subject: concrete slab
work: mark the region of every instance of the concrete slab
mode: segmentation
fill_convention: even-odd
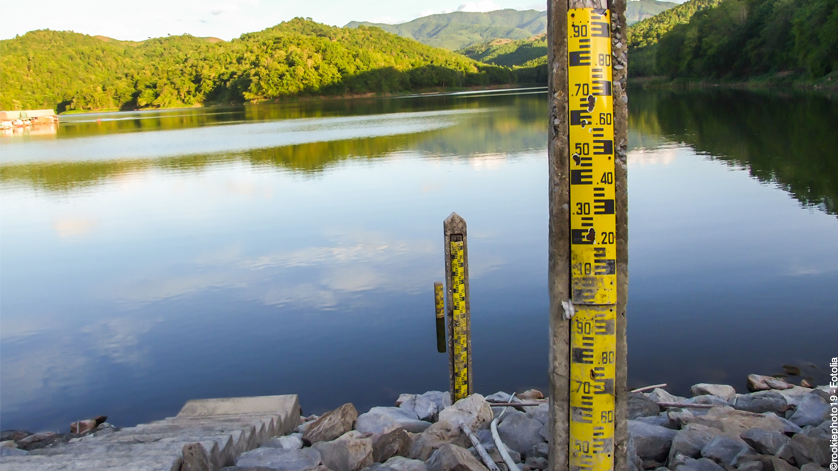
[[[187,447],[191,456],[198,453],[204,457],[196,469],[219,469],[233,464],[239,455],[255,448],[272,437],[289,433],[300,424],[300,410],[297,395],[212,399],[189,401],[175,417],[127,428],[98,436],[94,434],[51,448],[33,450],[28,456],[0,457],[0,471],[105,470],[147,470],[176,471],[181,468]]]
[[[275,396],[267,396],[232,398],[205,399],[191,400],[186,403],[176,417],[190,417],[213,416],[241,414],[255,414],[262,413],[269,414],[278,413],[289,416],[300,410],[297,395],[277,395]]]

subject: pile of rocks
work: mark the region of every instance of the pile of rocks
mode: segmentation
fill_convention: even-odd
[[[236,466],[224,469],[239,471],[273,469],[287,471],[319,470],[346,471],[487,471],[462,428],[463,424],[472,431],[501,471],[508,471],[489,431],[490,422],[505,408],[491,406],[490,402],[508,402],[511,396],[501,392],[485,398],[478,393],[451,404],[450,393],[431,391],[420,395],[406,394],[400,396],[395,407],[375,407],[360,416],[352,404],[347,404],[319,416],[306,417],[295,433],[269,440],[256,449],[242,454],[236,461]],[[520,470],[543,469],[547,468],[547,404],[540,392],[531,391],[523,397],[540,405],[510,409],[501,417],[498,432]]]
[[[319,416],[307,417],[294,433],[269,440],[259,448],[243,454],[229,470],[338,471],[486,471],[486,467],[460,426],[464,424],[470,428],[500,470],[509,471],[494,443],[488,426],[494,417],[499,417],[498,433],[520,471],[543,470],[548,467],[548,403],[538,391],[528,391],[524,396],[529,406],[510,407],[501,417],[504,408],[491,405],[518,400],[503,392],[486,397],[476,394],[452,404],[448,393],[432,391],[419,395],[402,395],[393,407],[375,407],[360,416],[351,403]],[[822,471],[830,459],[830,392],[825,388],[808,388],[791,385],[775,378],[752,375],[749,381],[750,393],[738,394],[731,385],[699,384],[692,386],[690,398],[675,396],[660,388],[645,393],[635,392],[629,395],[629,470],[689,471]]]
[[[100,436],[117,430],[114,426],[106,422],[107,416],[100,416],[92,419],[78,421],[70,424],[70,433],[57,433],[50,431],[35,433],[23,430],[8,430],[0,432],[0,456],[26,456],[29,451],[58,446],[78,438],[95,435]]]
[[[629,470],[720,471],[821,471],[830,461],[829,441],[831,437],[829,412],[834,392],[824,387],[814,389],[791,385],[779,379],[751,374],[748,381],[749,394],[738,394],[732,386],[715,384],[698,384],[691,387],[692,398],[676,397],[660,388],[647,393],[629,393]]]

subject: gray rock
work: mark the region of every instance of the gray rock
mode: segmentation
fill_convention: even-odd
[[[697,459],[687,458],[679,466],[672,468],[675,471],[724,471],[724,469],[713,461],[706,458]]]
[[[402,428],[406,431],[416,433],[422,432],[430,426],[430,422],[422,421],[405,409],[394,407],[373,407],[369,412],[359,415],[355,423],[355,429],[363,433],[384,433],[398,428]]]
[[[767,455],[775,455],[783,445],[788,444],[789,438],[782,433],[774,431],[767,431],[759,429],[749,429],[739,436],[750,446],[760,453]]]
[[[689,458],[697,459],[701,457],[701,450],[709,444],[721,431],[704,425],[696,424],[688,424],[685,428],[677,432],[673,438],[669,454],[668,462],[672,464],[675,456],[679,454]]]
[[[492,407],[494,413],[493,417],[498,420],[498,425],[502,424],[502,422],[509,419],[514,416],[522,416],[526,417],[525,413],[508,407],[504,413],[502,408]]]
[[[544,441],[548,443],[551,441],[550,432],[548,425],[549,424],[544,424],[540,430],[539,433]]]
[[[783,432],[786,434],[793,434],[801,432],[802,428],[787,419],[782,417],[778,417],[784,426]]]
[[[501,403],[505,403],[510,402],[511,394],[500,391],[485,397],[488,402]]]
[[[498,427],[498,433],[501,439],[506,446],[521,453],[525,453],[538,443],[543,440],[539,432],[544,425],[537,420],[528,418],[524,414],[520,414],[505,419]]]
[[[545,403],[546,404],[541,404],[536,407],[532,408],[526,412],[527,417],[533,419],[537,420],[543,424],[547,424],[548,422],[549,405]]]
[[[430,398],[425,396],[415,396],[401,403],[400,408],[409,411],[409,415],[415,415],[419,420],[430,421],[434,421],[438,416],[439,410],[437,403]]]
[[[701,450],[702,456],[710,459],[722,465],[734,466],[737,455],[748,450],[748,446],[741,441],[729,437],[721,436],[717,436]]]
[[[243,468],[264,468],[272,470],[287,471],[300,471],[317,466],[321,461],[321,455],[315,448],[307,448],[296,450],[290,450],[275,448],[258,448],[244,453],[236,460],[236,466]]]
[[[707,413],[701,416],[685,416],[680,419],[685,423],[696,423],[709,426],[718,429],[728,436],[738,438],[740,434],[751,428],[757,428],[769,431],[778,431],[782,432],[785,428],[783,422],[774,414],[757,414],[733,409],[729,407],[713,407],[707,411]]]
[[[48,440],[56,436],[55,432],[40,432],[28,436],[19,440],[16,440],[18,447],[23,448],[27,448],[31,445],[37,442]]]
[[[415,460],[399,456],[394,456],[382,464],[373,465],[373,467],[367,468],[371,471],[427,471],[427,467],[423,461]]]
[[[791,388],[783,390],[773,390],[782,395],[786,398],[788,404],[796,406],[804,397],[813,391],[811,388],[807,388],[798,386],[792,386]]]
[[[735,397],[736,393],[734,388],[728,385],[718,384],[698,383],[700,384],[693,385],[690,390],[693,396],[708,395],[718,396],[728,402],[732,401]]]
[[[747,379],[747,387],[749,391],[755,391],[775,389],[788,389],[794,387],[783,380],[769,376],[750,374]]]
[[[263,447],[267,447],[285,449],[293,450],[294,449],[299,449],[303,447],[303,442],[300,437],[290,436],[273,437],[259,446]]]
[[[645,417],[639,417],[635,420],[649,424],[656,425],[672,429],[679,429],[678,423],[677,423],[671,419],[667,413],[662,413],[655,416]]]
[[[737,397],[732,405],[735,409],[758,413],[770,412],[777,413],[784,413],[789,407],[785,397],[774,391],[760,391],[755,393],[740,395]]]
[[[651,392],[647,394],[647,397],[656,403],[680,403],[686,401],[686,398],[678,396],[675,396],[660,388],[656,388]]]
[[[452,405],[451,396],[449,392],[433,391],[429,391],[419,396],[419,397],[429,401],[436,405],[437,412],[435,414],[432,421],[438,420],[438,413],[448,407]],[[430,420],[421,418],[419,418],[423,420]]]
[[[642,417],[656,416],[662,411],[659,405],[642,393],[630,392],[628,398],[628,418],[632,420]]]
[[[10,440],[14,441],[18,441],[32,434],[33,433],[23,430],[7,430],[0,432],[0,441],[6,441]]]
[[[408,454],[412,441],[405,430],[399,428],[382,434],[374,435],[372,439],[373,453],[373,462],[382,463],[394,456],[405,456]]]
[[[465,449],[451,444],[446,444],[441,447],[427,460],[426,465],[429,471],[486,471],[486,468],[478,461]]]
[[[776,457],[772,457],[771,460],[773,471],[797,471],[797,468],[786,461],[782,459]]]
[[[823,468],[814,463],[807,463],[800,468],[800,471],[827,471]]]
[[[331,470],[336,471],[358,471],[373,464],[373,448],[372,439],[364,436],[359,432],[354,430],[346,433],[333,441],[315,443],[312,448],[316,449],[320,453],[323,464]]]
[[[713,395],[706,394],[704,395],[700,395],[690,398],[685,401],[688,404],[701,404],[708,405],[727,406],[731,405],[731,402],[721,397]],[[691,411],[694,414],[699,414],[706,411],[700,409],[696,409]]]
[[[0,442],[0,448],[5,447],[13,448],[17,448],[17,443],[13,440],[8,440]]]
[[[336,409],[323,414],[316,420],[311,425],[307,426],[302,438],[303,442],[309,445],[323,441],[331,441],[341,436],[353,428],[354,423],[358,417],[357,411],[352,403],[347,403]]]
[[[794,463],[794,453],[790,445],[786,443],[786,445],[781,446],[777,453],[776,452],[775,457],[779,458],[785,461],[790,463]]]
[[[490,429],[482,429],[477,431],[474,431],[474,433],[482,444],[486,445],[487,444],[494,444],[494,441]]]
[[[460,400],[446,408],[439,413],[439,422],[448,422],[459,427],[464,424],[468,426],[472,431],[487,427],[493,418],[492,408],[482,395],[474,394]]]
[[[412,443],[409,454],[409,458],[425,461],[438,449],[444,445],[453,443],[462,446],[466,446],[468,440],[458,426],[441,420],[430,427],[417,437]]]
[[[815,463],[821,466],[825,466],[830,460],[829,440],[816,437],[808,436],[803,433],[798,433],[792,437],[788,445],[792,449],[795,462],[799,465],[810,463]]]
[[[537,469],[542,470],[548,468],[548,459],[541,457],[527,457],[524,464],[531,469]]]
[[[29,454],[26,450],[10,447],[0,447],[0,456],[23,456]]]
[[[789,420],[800,427],[809,426],[818,426],[829,418],[829,405],[827,399],[826,394],[818,390],[812,390],[814,391],[804,397],[797,406],[797,410],[789,418]]]
[[[549,455],[549,445],[545,442],[538,442],[535,446],[525,453],[526,457],[538,457],[547,458]]]
[[[736,466],[737,471],[762,471],[766,468],[763,462],[759,460],[749,460],[741,463]]]
[[[643,471],[642,461],[638,455],[637,456],[637,451],[634,445],[633,438],[629,436],[627,447],[627,465],[629,471]]]
[[[643,460],[654,460],[662,463],[666,458],[676,432],[670,429],[633,420],[628,420],[628,430],[631,437],[638,456]]]

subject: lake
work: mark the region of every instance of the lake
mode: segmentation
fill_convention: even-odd
[[[437,354],[432,284],[444,277],[442,221],[454,210],[468,221],[474,382],[478,393],[547,388],[548,310],[547,279],[547,95],[543,89],[470,94],[63,116],[61,127],[0,135],[0,421],[3,429],[62,430],[75,420],[106,414],[117,427],[173,416],[188,399],[297,393],[305,414],[318,413],[351,401],[361,412],[375,405],[390,405],[399,394],[448,389],[447,354]],[[824,384],[838,324],[838,100],[821,94],[733,91],[630,91],[628,348],[630,388],[668,382],[670,392],[684,394],[696,382],[724,382],[743,392],[747,374],[781,374],[783,363],[801,367],[804,376]]]

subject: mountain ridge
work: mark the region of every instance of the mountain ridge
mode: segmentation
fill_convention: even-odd
[[[489,12],[455,12],[434,14],[397,24],[391,24],[356,21],[349,22],[343,27],[354,28],[360,26],[377,27],[394,34],[416,40],[424,44],[456,51],[479,44],[499,39],[524,40],[546,33],[547,25],[546,11],[503,9]],[[634,0],[627,3],[626,19],[629,25],[654,16],[659,13],[678,6],[676,3],[654,0]]]

